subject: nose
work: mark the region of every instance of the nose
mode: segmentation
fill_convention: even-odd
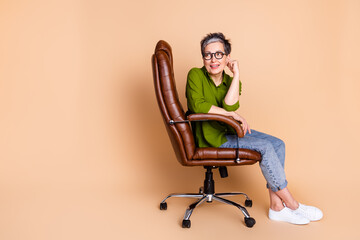
[[[211,62],[216,62],[217,60],[214,55],[212,55]]]

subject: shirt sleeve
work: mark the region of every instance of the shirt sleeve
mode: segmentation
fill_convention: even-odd
[[[186,94],[188,105],[189,110],[194,113],[208,113],[212,105],[211,103],[207,102],[206,101],[203,93],[204,91],[201,76],[199,72],[199,69],[194,68],[189,71],[187,78],[186,93]]]
[[[239,106],[239,102],[238,100],[235,104],[231,105],[228,105],[226,104],[224,99],[222,100],[223,108],[227,111],[235,111],[239,108],[240,104]]]

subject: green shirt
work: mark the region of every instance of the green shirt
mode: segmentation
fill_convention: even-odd
[[[187,78],[186,93],[188,108],[191,113],[208,113],[212,105],[223,108],[228,111],[236,111],[239,107],[239,101],[233,105],[227,105],[224,100],[233,78],[224,72],[223,73],[223,82],[218,86],[216,86],[210,76],[205,67],[200,68],[192,68],[189,72]],[[234,130],[226,124],[216,121],[207,121],[203,122],[195,122],[195,136],[197,147],[218,147],[227,141],[225,134],[228,133],[234,133]],[[241,94],[241,83],[240,81],[239,90],[239,94]]]

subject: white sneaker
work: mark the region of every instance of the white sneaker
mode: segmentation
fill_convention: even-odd
[[[269,217],[271,220],[280,221],[286,222],[294,224],[302,225],[310,223],[309,219],[308,219],[296,211],[290,209],[286,207],[283,208],[283,209],[279,211],[275,211],[271,209],[269,209]]]
[[[311,206],[309,206],[299,203],[299,208],[293,211],[303,216],[311,221],[317,221],[321,219],[322,219],[323,215],[322,211],[319,209],[315,207]]]

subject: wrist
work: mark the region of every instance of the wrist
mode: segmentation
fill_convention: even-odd
[[[227,112],[226,116],[231,117],[235,116],[234,115],[234,112],[232,111],[227,111]]]

